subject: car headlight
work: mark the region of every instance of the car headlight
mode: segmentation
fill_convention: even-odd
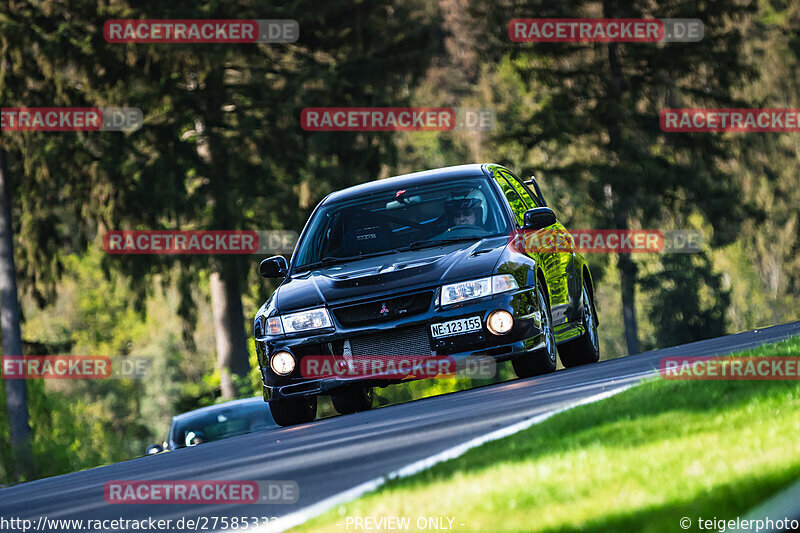
[[[292,333],[332,327],[332,323],[327,308],[318,308],[310,310],[286,315],[281,317],[282,326],[285,333]]]
[[[289,352],[283,351],[278,351],[270,357],[270,366],[273,371],[274,372],[279,375],[289,375],[294,369],[296,364],[293,356]]]
[[[440,300],[441,305],[444,306],[513,290],[519,287],[512,275],[504,274],[442,286]]]
[[[502,335],[508,333],[511,329],[514,323],[513,316],[507,310],[495,310],[488,316],[486,324],[489,331],[496,335]]]

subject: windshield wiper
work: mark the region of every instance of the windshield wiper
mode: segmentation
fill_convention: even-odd
[[[346,262],[384,255],[392,254],[397,252],[396,248],[389,250],[346,257],[327,257],[323,258],[318,261],[295,267],[295,272],[299,272],[329,266]]]
[[[399,250],[411,250],[431,246],[446,245],[461,242],[481,240],[486,237],[471,236],[473,237],[457,237],[445,239],[431,239],[415,241],[398,249]]]

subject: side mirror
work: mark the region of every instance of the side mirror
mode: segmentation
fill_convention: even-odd
[[[284,278],[288,271],[288,264],[286,260],[283,256],[274,256],[263,260],[260,264],[260,275],[265,278]]]
[[[145,454],[148,455],[153,455],[161,452],[165,449],[164,448],[162,444],[152,444],[146,447]]]
[[[528,210],[524,214],[524,229],[535,230],[543,229],[556,223],[556,218],[554,212],[549,207],[541,207]]]

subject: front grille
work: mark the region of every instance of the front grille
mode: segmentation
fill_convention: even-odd
[[[427,356],[433,355],[426,326],[416,326],[414,327],[395,329],[385,332],[353,338],[349,340],[353,358],[375,356],[392,357]]]
[[[363,326],[402,317],[411,316],[427,311],[430,307],[433,295],[433,291],[428,290],[411,294],[333,308],[333,312],[340,325],[347,327]]]

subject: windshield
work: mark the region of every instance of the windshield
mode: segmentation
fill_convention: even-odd
[[[464,178],[459,180],[425,184],[413,187],[387,189],[368,195],[323,206],[316,213],[298,248],[295,270],[302,270],[342,260],[389,253],[399,249],[438,244],[451,240],[474,240],[510,232],[488,180],[481,178]]]
[[[181,419],[174,424],[171,435],[171,439],[177,447],[181,447],[219,440],[241,434],[250,433],[275,426],[268,405],[262,401],[233,406],[227,408],[199,413],[193,416]]]

